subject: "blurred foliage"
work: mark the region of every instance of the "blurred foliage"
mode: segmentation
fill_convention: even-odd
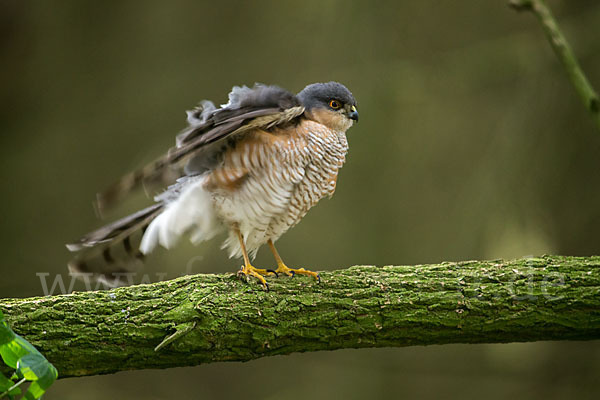
[[[31,400],[40,399],[41,397],[57,378],[58,374],[56,368],[32,345],[26,340],[12,331],[5,319],[1,310],[0,313],[0,355],[5,364],[15,370],[14,374],[9,379],[0,372],[0,398],[7,396],[10,400],[22,393],[20,385],[26,381],[30,382],[29,386],[23,395],[23,399]]]
[[[407,264],[469,259],[510,258],[547,253],[585,255],[598,254],[600,216],[598,174],[599,135],[560,66],[533,16],[514,13],[504,1],[448,0],[351,2],[337,1],[274,2],[134,1],[106,2],[0,1],[0,131],[3,220],[0,242],[3,258],[1,297],[43,294],[37,273],[64,274],[69,256],[63,244],[100,225],[90,206],[95,193],[123,173],[155,157],[174,142],[174,136],[185,124],[185,111],[204,98],[225,103],[228,90],[235,84],[273,83],[297,92],[310,82],[336,80],[348,86],[356,96],[362,121],[349,131],[350,155],[339,179],[336,196],[321,203],[277,243],[286,263],[325,270],[357,264]],[[301,355],[261,360],[246,364],[225,364],[170,371],[147,371],[57,382],[47,398],[105,398],[110,396],[160,398],[200,394],[206,397],[291,398],[439,397],[441,392],[448,396],[591,398],[596,392],[592,375],[599,373],[599,342],[365,350]],[[593,0],[548,1],[593,85],[600,89],[600,4]],[[144,271],[172,276],[184,273],[236,271],[240,261],[227,259],[216,240],[198,247],[182,243],[175,251],[156,253]],[[115,218],[148,203],[142,195],[107,217]],[[273,266],[269,252],[260,252],[256,266]]]

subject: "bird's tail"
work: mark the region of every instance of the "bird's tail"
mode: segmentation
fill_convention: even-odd
[[[125,274],[134,270],[140,263],[144,256],[139,250],[139,245],[146,229],[155,218],[162,213],[164,206],[158,203],[89,233],[76,242],[66,245],[70,251],[76,253],[75,257],[68,263],[70,272],[82,274],[91,274],[92,278],[102,282],[109,286],[119,286],[126,283]]]

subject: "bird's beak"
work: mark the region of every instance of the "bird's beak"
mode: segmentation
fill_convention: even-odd
[[[349,113],[348,114],[348,118],[349,118],[357,122],[358,122],[359,118],[359,115],[356,107],[354,106],[352,106]]]

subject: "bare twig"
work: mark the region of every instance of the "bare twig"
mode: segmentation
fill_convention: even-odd
[[[552,47],[565,69],[572,83],[583,102],[585,107],[591,114],[599,130],[600,128],[600,101],[598,95],[583,72],[571,48],[559,27],[551,11],[544,0],[510,0],[509,5],[513,8],[519,11],[527,10],[533,12],[540,21],[547,37]]]

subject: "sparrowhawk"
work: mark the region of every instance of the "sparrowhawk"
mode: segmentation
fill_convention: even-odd
[[[298,223],[311,207],[324,197],[333,195],[339,170],[344,163],[348,148],[346,132],[358,119],[355,98],[345,86],[336,82],[310,84],[296,95],[282,88],[257,84],[253,87],[234,87],[229,95],[229,102],[218,108],[210,101],[204,101],[188,113],[188,127],[176,137],[176,144],[167,154],[139,170],[129,174],[98,196],[98,207],[105,208],[112,205],[136,188],[157,183],[171,186],[155,197],[155,204],[86,235],[75,243],[66,246],[77,255],[68,265],[73,272],[90,272],[105,282],[117,283],[113,278],[117,272],[127,271],[132,261],[149,253],[159,245],[169,249],[186,233],[194,244],[210,239],[224,230],[229,235],[222,246],[228,249],[231,257],[243,257],[244,265],[240,271],[241,276],[253,276],[268,290],[266,275],[308,275],[320,280],[318,273],[307,270],[287,268],[275,248],[274,242],[291,227]],[[276,270],[254,268],[250,262],[264,243],[269,245],[277,263]]]

